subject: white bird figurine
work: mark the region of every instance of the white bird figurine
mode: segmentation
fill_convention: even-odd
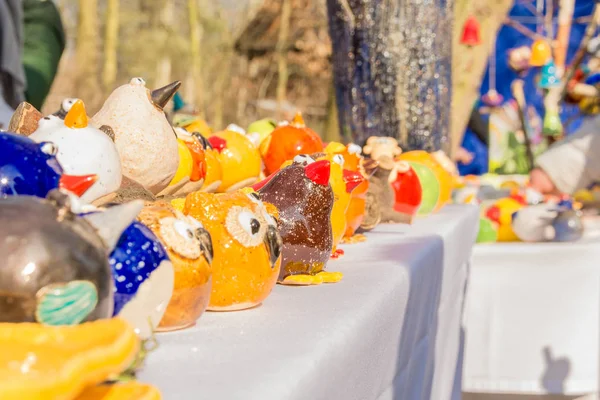
[[[115,143],[121,159],[121,163],[124,176],[136,182],[154,194],[160,193],[170,183],[176,172],[179,164],[179,159],[177,139],[173,129],[168,120],[163,109],[182,84],[178,81],[151,92],[145,87],[145,81],[141,78],[133,78],[130,82],[115,89],[107,99],[98,113],[92,117],[92,123],[98,127],[105,125],[111,127],[114,133]]]
[[[121,186],[122,176],[120,157],[116,147],[111,137],[101,130],[89,125],[85,107],[82,101],[77,99],[67,99],[63,103],[64,121],[60,116],[51,115],[39,120],[37,129],[28,137],[38,143],[45,142],[53,142],[58,148],[57,158],[66,173],[70,175],[84,175],[93,174],[97,175],[97,181],[81,197],[84,202],[106,203]]]

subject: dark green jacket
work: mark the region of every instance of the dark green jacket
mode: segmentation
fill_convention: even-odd
[[[24,42],[23,61],[27,83],[26,100],[40,110],[50,90],[53,81],[57,73],[59,62],[65,47],[65,34],[59,12],[53,1],[43,0],[23,0],[24,26]]]

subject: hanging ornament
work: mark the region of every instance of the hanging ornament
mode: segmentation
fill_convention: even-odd
[[[503,96],[493,89],[491,89],[483,96],[482,97],[482,102],[488,106],[491,107],[496,107],[500,106],[503,102],[504,99]]]
[[[545,116],[544,116],[542,132],[544,136],[558,137],[562,134],[563,128],[561,120],[558,111],[554,110],[546,110]]]
[[[539,83],[539,87],[543,89],[549,89],[560,85],[560,80],[558,77],[554,61],[551,59],[541,68],[541,77]]]
[[[551,48],[549,44],[546,40],[538,39],[532,45],[531,51],[530,66],[538,66],[540,67],[545,65],[551,58]]]
[[[496,107],[500,106],[503,102],[503,96],[499,94],[496,90],[496,37],[492,37],[492,44],[491,55],[489,65],[489,87],[488,91],[482,98],[483,103],[490,107]]]
[[[467,46],[475,46],[481,44],[480,35],[480,27],[478,22],[474,16],[470,16],[465,22],[463,29],[460,43]]]

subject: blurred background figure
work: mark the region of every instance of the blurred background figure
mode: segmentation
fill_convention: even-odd
[[[17,107],[20,102],[24,100],[26,83],[24,70],[21,57],[23,41],[23,10],[21,0],[0,0],[0,127],[7,127],[13,109]]]
[[[7,126],[13,111],[21,101],[27,101],[37,108],[41,108],[49,92],[53,81],[57,73],[59,62],[65,47],[65,35],[59,12],[53,1],[47,0],[0,0],[0,127]]]

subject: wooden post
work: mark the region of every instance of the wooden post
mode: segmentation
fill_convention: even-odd
[[[92,109],[100,105],[102,94],[100,90],[100,85],[98,73],[99,60],[98,53],[98,37],[97,0],[79,0],[79,19],[77,28],[76,59],[77,70],[76,75],[76,80],[77,96],[82,98],[86,102],[86,106]]]
[[[288,72],[287,54],[288,50],[289,31],[290,25],[292,7],[291,0],[282,0],[279,32],[277,44],[278,77],[276,93],[277,97],[277,110],[278,118],[282,118],[282,106],[286,99],[287,94]]]
[[[107,93],[112,90],[116,80],[117,74],[117,54],[118,44],[119,22],[119,0],[108,0],[107,5],[105,32],[104,55],[103,81],[104,89]]]
[[[480,1],[481,7],[473,7],[473,0],[456,0],[453,39],[452,81],[453,89],[451,128],[451,155],[454,155],[460,146],[472,109],[479,95],[481,79],[485,72],[493,42],[491,38],[497,34],[513,4],[513,0],[496,0]],[[480,31],[482,44],[469,49],[460,44],[460,38],[465,21],[470,15],[474,15],[480,23]],[[466,64],[471,61],[470,70],[466,72]]]

